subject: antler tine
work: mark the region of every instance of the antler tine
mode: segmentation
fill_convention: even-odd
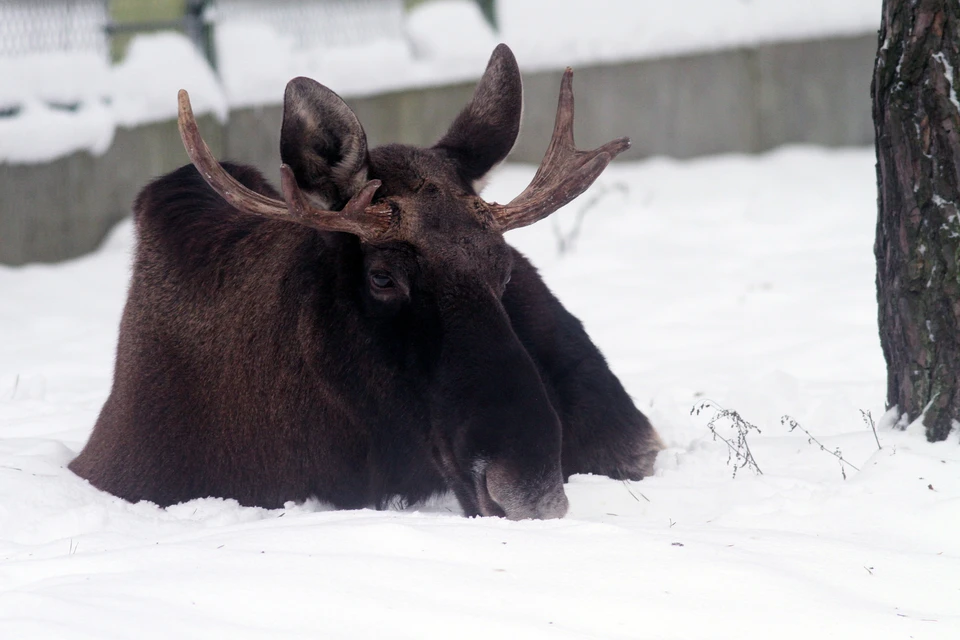
[[[291,168],[284,163],[281,167],[281,180],[283,193],[290,216],[307,225],[326,230],[334,230],[353,234],[366,241],[381,239],[386,235],[392,224],[392,207],[386,203],[371,204],[374,194],[381,185],[381,180],[370,180],[352,197],[341,211],[330,211],[314,207],[300,189]]]
[[[188,93],[181,89],[178,94],[178,126],[184,146],[190,159],[207,183],[232,206],[246,212],[273,218],[283,218],[287,216],[287,204],[254,191],[241,184],[222,168],[201,136],[193,113]]]
[[[576,150],[573,133],[574,107],[572,84],[573,70],[568,67],[565,71],[562,80],[553,137],[535,176],[526,189],[509,203],[505,205],[493,204],[494,213],[503,231],[526,226],[546,217],[582,194],[596,179],[613,159],[631,145],[628,137],[619,138],[591,151]]]
[[[281,178],[285,201],[274,199],[245,187],[234,178],[220,165],[200,135],[187,92],[180,89],[178,96],[178,126],[185,149],[192,162],[210,187],[235,208],[244,212],[274,219],[296,222],[319,230],[351,233],[365,240],[374,240],[382,236],[391,226],[392,208],[386,204],[371,205],[372,197],[381,184],[379,180],[371,180],[349,201],[342,211],[325,210],[314,207],[300,189],[290,167],[285,164],[281,166]]]

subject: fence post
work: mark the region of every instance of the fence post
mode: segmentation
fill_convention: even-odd
[[[207,8],[210,4],[210,0],[187,0],[184,18],[184,27],[186,34],[207,59],[212,69],[217,71],[217,63],[212,33],[212,26],[205,16]]]
[[[495,2],[494,0],[476,0],[481,12],[488,23],[495,31],[498,30],[498,26],[496,17]]]

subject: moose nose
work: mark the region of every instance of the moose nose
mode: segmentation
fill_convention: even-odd
[[[537,515],[533,517],[541,519],[553,519],[565,517],[569,507],[569,502],[561,485],[543,497],[536,506]]]
[[[501,466],[494,464],[486,472],[486,488],[489,496],[510,520],[535,519],[549,519],[562,518],[567,512],[569,505],[563,486],[562,478],[558,472],[534,482],[517,481],[511,473],[505,473]]]

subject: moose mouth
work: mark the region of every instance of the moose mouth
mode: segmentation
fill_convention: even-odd
[[[521,474],[517,469],[523,465],[505,461],[492,461],[482,458],[475,459],[467,468],[459,462],[445,440],[441,439],[434,449],[434,458],[442,475],[446,480],[448,488],[456,495],[465,516],[499,517],[513,520],[562,518],[567,513],[569,505],[563,486],[563,479],[558,464],[555,469],[543,468],[536,474],[525,468]]]
[[[559,473],[554,477],[545,473],[541,480],[533,482],[519,482],[500,464],[484,465],[482,473],[476,475],[476,496],[480,515],[502,517],[512,520],[535,519],[551,519],[562,518],[567,512],[569,505],[563,487],[562,479]]]
[[[487,517],[508,517],[506,512],[503,507],[493,499],[490,494],[487,477],[485,472],[476,477],[474,485],[476,493],[476,497],[480,514]]]

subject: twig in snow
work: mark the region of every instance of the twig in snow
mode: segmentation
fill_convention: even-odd
[[[781,425],[788,425],[791,432],[797,429],[801,430],[808,438],[808,443],[817,445],[822,450],[836,457],[840,463],[841,473],[844,480],[846,476],[844,465],[846,465],[857,471],[860,469],[842,457],[842,453],[839,447],[832,451],[828,449],[815,437],[794,419],[787,415],[781,416]]]
[[[627,480],[622,480],[623,485],[626,489],[629,494],[638,502],[640,501],[636,494],[631,490],[628,484]],[[652,502],[641,492],[637,492],[647,503]]]
[[[728,410],[709,400],[694,406],[691,410],[691,414],[700,415],[701,411],[712,407],[714,414],[707,424],[715,440],[719,439],[727,445],[728,449],[727,465],[733,462],[733,477],[735,478],[738,470],[745,467],[749,468],[758,475],[764,475],[750,449],[748,442],[749,431],[754,430],[758,433],[762,431],[756,426],[743,419],[737,411]],[[733,442],[718,433],[716,429],[716,423],[724,419],[729,419],[738,433]]]
[[[875,438],[876,443],[878,447],[878,450],[882,450],[882,447],[879,441],[875,422],[870,411],[869,410],[865,411],[860,409],[861,416],[865,423],[870,427]]]
[[[587,213],[592,209],[604,198],[613,191],[619,191],[625,194],[629,191],[628,186],[621,182],[595,186],[591,197],[582,203],[578,209],[573,226],[566,234],[560,228],[558,218],[553,218],[553,230],[557,240],[558,254],[562,256],[573,250],[575,243],[579,237],[583,221]]]
[[[636,494],[632,491],[626,479],[622,479],[621,481],[624,487],[631,496],[638,502],[640,501]],[[637,492],[647,503],[651,502],[643,493]],[[619,467],[616,468],[618,475],[624,475]]]

